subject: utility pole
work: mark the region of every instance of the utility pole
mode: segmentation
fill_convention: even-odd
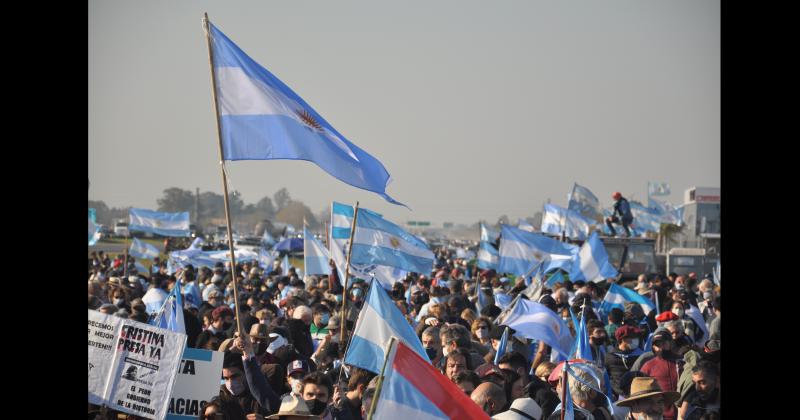
[[[199,202],[199,187],[196,187],[196,191],[194,207],[195,219],[195,223],[198,227],[198,229],[200,225]]]

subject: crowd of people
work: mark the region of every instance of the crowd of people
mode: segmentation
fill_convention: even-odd
[[[371,283],[357,278],[344,290],[334,266],[331,276],[298,276],[295,269],[283,267],[277,261],[267,271],[249,262],[237,263],[234,271],[221,263],[213,267],[187,267],[169,275],[166,262],[155,260],[153,273],[137,273],[132,257],[114,256],[96,252],[89,257],[89,309],[146,323],[151,318],[141,297],[152,287],[170,292],[177,282],[197,284],[203,298],[198,304],[185,300],[184,317],[188,347],[225,352],[219,393],[202,409],[198,419],[320,418],[325,419],[366,419],[377,387],[377,374],[342,364],[349,339]],[[719,419],[721,287],[693,273],[689,275],[641,275],[631,288],[658,303],[657,309],[645,314],[640,305],[630,302],[605,314],[597,311],[612,278],[598,283],[565,280],[545,289],[537,301],[560,316],[575,337],[573,318],[585,320],[593,360],[568,360],[574,371],[566,380],[576,419],[706,419]],[[496,323],[504,304],[498,296],[517,297],[526,287],[523,279],[475,268],[473,261],[456,258],[454,251],[444,247],[434,250],[436,259],[432,273],[410,274],[386,291],[418,335],[430,361],[490,417],[497,419],[559,419],[561,414],[563,360],[547,344],[515,337],[511,329],[505,352],[496,358],[505,327]],[[117,418],[114,411],[89,405],[89,418]],[[232,275],[238,277],[238,318],[241,334],[237,332]],[[686,313],[694,307],[701,311],[704,325]],[[478,293],[484,293],[481,301],[489,304],[478,305]]]

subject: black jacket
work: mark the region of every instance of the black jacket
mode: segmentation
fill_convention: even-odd
[[[624,352],[617,349],[613,351],[607,352],[605,358],[605,367],[608,371],[613,392],[617,395],[627,394],[620,389],[620,381],[623,375],[629,371],[638,357],[642,352],[639,348],[631,351]]]

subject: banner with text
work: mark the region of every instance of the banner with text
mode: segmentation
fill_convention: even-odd
[[[193,420],[198,418],[198,414],[203,411],[206,404],[213,397],[219,395],[224,353],[220,352],[190,348],[185,348],[168,408],[166,420]]]

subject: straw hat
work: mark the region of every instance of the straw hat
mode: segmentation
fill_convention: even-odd
[[[655,378],[649,377],[635,377],[631,384],[631,391],[629,397],[616,403],[620,406],[628,407],[637,401],[643,399],[659,395],[663,395],[665,404],[668,406],[674,403],[680,397],[680,393],[673,391],[662,391]]]
[[[289,416],[313,418],[319,419],[321,417],[311,414],[306,403],[302,400],[290,393],[288,396],[283,397],[278,413],[266,417],[266,419],[277,419],[282,416]]]
[[[254,323],[251,327],[249,335],[253,338],[257,338],[265,340],[270,340],[269,334],[269,330],[267,325],[259,323]]]

